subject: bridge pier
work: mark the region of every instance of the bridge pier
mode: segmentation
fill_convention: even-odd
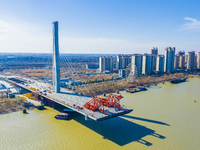
[[[54,102],[52,102],[53,104],[53,110],[54,108]]]
[[[85,116],[85,120],[88,120],[88,116],[86,114]]]
[[[54,102],[46,98],[45,101],[45,104],[48,106],[53,108],[54,110],[54,104],[55,106]],[[42,101],[43,102],[44,104],[44,101]]]

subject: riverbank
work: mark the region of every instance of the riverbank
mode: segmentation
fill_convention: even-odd
[[[155,85],[156,84],[164,82],[167,82],[173,79],[185,78],[184,77],[186,76],[182,73],[176,73],[174,74],[168,74],[170,75],[165,74],[161,76],[145,76],[138,78],[134,79],[136,80],[132,82],[128,82],[127,80],[122,80],[109,82],[97,83],[93,85],[90,86],[90,85],[83,88],[78,88],[77,87],[76,92],[80,92],[84,93],[84,95],[92,96],[101,95],[104,93],[114,93],[117,91],[122,91],[126,89],[131,87],[144,85],[145,86],[153,84]]]
[[[26,108],[23,102],[19,100],[14,98],[15,99],[11,99],[7,98],[8,99],[0,99],[0,114],[5,114],[9,113],[24,110],[22,109]],[[30,108],[28,109],[32,109],[34,108]]]
[[[200,76],[198,75],[194,75],[190,74],[189,76],[188,74],[188,78],[200,78]]]

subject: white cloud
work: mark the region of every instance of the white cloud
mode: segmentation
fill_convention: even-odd
[[[50,37],[45,34],[45,30],[43,33],[41,28],[34,25],[21,22],[20,24],[11,22],[6,22],[2,20],[0,20],[0,46],[1,44],[0,52],[43,52],[48,51],[46,50],[52,47],[50,46],[52,39],[51,41]]]
[[[184,20],[187,20],[191,22],[188,22],[182,25],[180,29],[181,30],[189,30],[200,31],[200,21],[198,21],[198,20],[193,18],[185,17]]]
[[[24,23],[14,23],[6,22],[0,19],[0,46],[1,44],[0,52],[25,52],[34,53],[32,52],[39,53],[48,53],[52,52],[52,33],[51,26],[47,27],[49,28],[41,27],[32,24]],[[67,53],[99,53],[118,54],[145,53],[149,53],[152,47],[158,47],[161,53],[163,53],[165,47],[170,46],[170,43],[161,42],[155,43],[150,43],[144,42],[139,44],[131,41],[120,39],[98,38],[73,38],[62,36],[60,36],[60,51]],[[58,31],[61,32],[63,31]]]

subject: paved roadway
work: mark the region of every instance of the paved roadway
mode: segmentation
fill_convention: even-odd
[[[32,92],[35,92],[29,89],[32,87],[34,87],[38,89],[38,94],[51,100],[66,107],[76,111],[77,112],[81,114],[82,114],[88,118],[88,117],[96,121],[104,120],[108,119],[125,114],[130,113],[133,109],[123,106],[123,109],[119,111],[116,111],[115,108],[111,108],[105,107],[103,108],[109,112],[106,114],[101,113],[98,111],[92,112],[94,111],[89,110],[84,108],[83,105],[92,99],[91,97],[81,95],[73,94],[74,93],[65,89],[61,88],[61,93],[54,93],[52,89],[52,85],[51,85],[47,83],[43,83],[36,80],[28,79],[29,78],[14,77],[20,79],[21,79],[26,82],[23,83],[25,84],[17,83],[12,81],[7,78],[7,81],[14,83],[16,83],[18,86],[28,90]],[[82,107],[84,109],[77,109],[76,107],[72,107],[75,105],[76,106]],[[43,91],[46,90],[46,92]]]

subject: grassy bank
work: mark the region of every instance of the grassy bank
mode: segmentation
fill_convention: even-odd
[[[121,91],[126,89],[130,87],[143,85],[147,85],[152,84],[159,83],[167,81],[174,79],[182,78],[186,76],[182,73],[174,73],[176,74],[171,74],[167,75],[167,74],[157,77],[153,76],[146,76],[134,79],[136,80],[132,82],[128,82],[127,80],[122,80],[109,82],[95,83],[97,84],[88,85],[84,87],[78,87],[76,88],[76,92],[82,92],[84,95],[93,96],[99,95],[105,93],[113,93],[117,91]]]
[[[19,100],[15,99],[11,99],[7,98],[9,99],[0,99],[0,114],[4,114],[14,112],[19,111],[25,108],[24,103]]]

